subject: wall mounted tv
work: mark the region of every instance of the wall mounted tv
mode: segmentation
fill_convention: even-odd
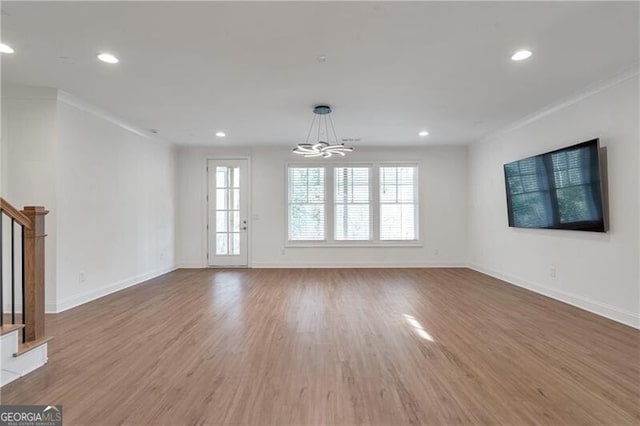
[[[595,139],[579,144],[516,161],[504,165],[509,223],[509,227],[579,230],[584,231],[606,232],[604,213],[599,140]]]

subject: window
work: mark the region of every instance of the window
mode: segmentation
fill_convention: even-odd
[[[335,240],[370,240],[370,172],[368,167],[336,167],[334,170],[334,195],[335,215],[334,236]]]
[[[416,228],[417,204],[416,166],[410,167],[380,167],[380,240],[417,240]]]
[[[417,183],[418,167],[414,164],[371,164],[329,165],[325,163],[321,166],[288,166],[288,241],[295,243],[308,241],[312,244],[344,245],[350,242],[354,244],[415,244],[419,241],[418,226],[418,194]]]
[[[288,210],[288,237],[290,241],[325,240],[325,169],[318,167],[290,167],[288,175],[288,197],[289,201]]]

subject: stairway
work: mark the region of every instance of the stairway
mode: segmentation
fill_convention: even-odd
[[[0,386],[3,386],[17,379],[42,366],[47,362],[47,354],[49,338],[45,338],[23,344],[21,334],[24,326],[20,324],[10,324],[0,327]]]
[[[44,287],[45,275],[44,268],[45,246],[44,217],[48,212],[42,207],[29,206],[19,210],[0,197],[0,383],[1,387],[44,365],[47,361],[47,353],[49,337],[45,336],[44,305]]]

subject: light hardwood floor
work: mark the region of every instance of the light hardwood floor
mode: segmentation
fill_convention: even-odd
[[[49,346],[49,364],[2,389],[2,404],[63,404],[65,424],[389,424],[520,424],[619,425],[640,423],[640,331],[619,324],[466,269],[372,269],[180,270],[47,319],[47,333],[56,336]]]

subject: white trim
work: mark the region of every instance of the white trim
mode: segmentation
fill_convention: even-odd
[[[176,267],[176,269],[200,269],[205,268],[208,266],[207,265],[197,261],[185,261],[183,262],[177,262]]]
[[[479,142],[484,143],[528,125],[529,124],[570,106],[636,76],[640,73],[640,69],[637,65],[632,68],[620,73],[609,79],[600,81],[594,84],[588,86],[582,90],[570,96],[550,104],[535,112],[527,115],[507,125],[480,138]]]
[[[370,241],[366,241],[362,243],[358,243],[357,241],[351,241],[345,240],[344,243],[337,241],[333,242],[319,241],[316,243],[309,241],[302,241],[298,243],[291,241],[287,242],[284,246],[286,248],[389,248],[398,247],[419,248],[424,247],[424,244],[418,241],[401,240],[397,243],[385,240],[378,243]]]
[[[511,284],[520,287],[565,303],[584,310],[624,324],[635,328],[640,329],[640,314],[624,310],[611,305],[600,302],[581,296],[554,289],[507,274],[490,269],[474,263],[469,263],[468,268]]]
[[[47,303],[46,308],[46,313],[59,313],[116,292],[142,283],[149,280],[176,270],[175,266],[170,267],[157,270],[148,273],[142,274],[86,292],[82,294],[68,297],[59,301],[55,304]]]
[[[284,268],[288,269],[307,268],[467,268],[467,262],[453,261],[388,261],[383,262],[379,261],[305,261],[301,262],[291,261],[289,262],[255,262],[252,268],[256,269],[263,268]]]
[[[106,111],[82,100],[66,92],[59,90],[57,98],[59,101],[82,111],[92,114],[109,122],[121,128],[143,137],[171,145],[174,145],[172,143],[156,136],[149,131],[129,123],[117,117],[112,115]]]
[[[26,86],[18,85],[16,86],[8,86],[0,88],[3,100],[57,100],[57,89],[40,86]]]

